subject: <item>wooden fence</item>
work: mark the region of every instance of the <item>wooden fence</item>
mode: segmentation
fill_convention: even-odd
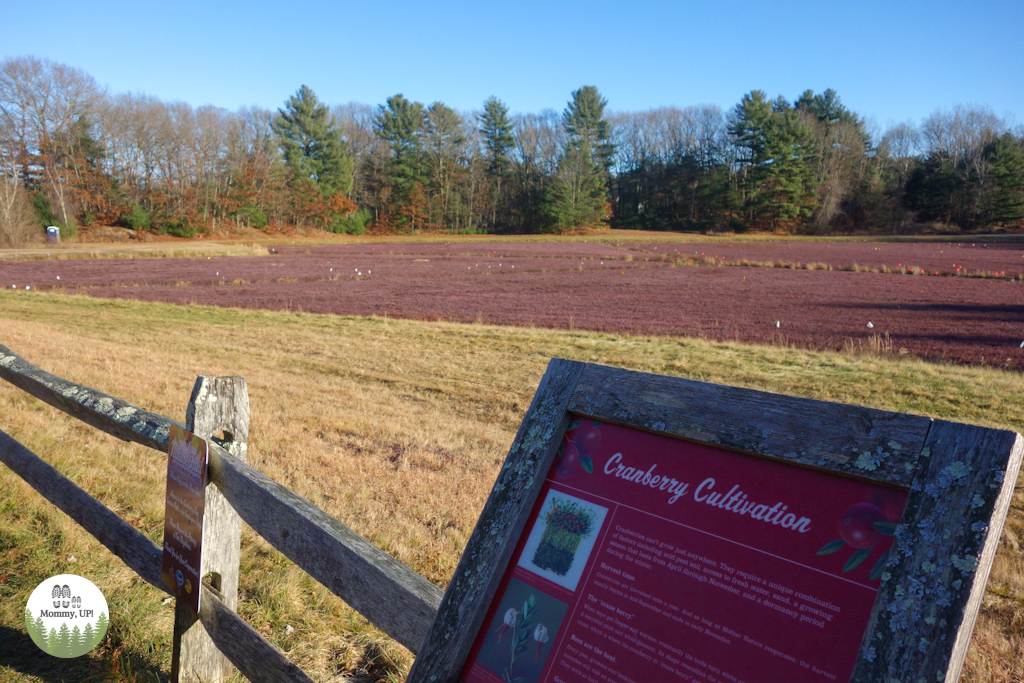
[[[443,591],[306,500],[245,464],[245,439],[248,429],[248,399],[242,378],[198,378],[188,408],[188,424],[180,425],[210,441],[209,468],[208,506],[212,506],[212,516],[207,516],[202,574],[213,578],[202,583],[203,599],[198,621],[181,606],[176,607],[172,680],[217,680],[228,672],[223,657],[252,681],[310,681],[308,676],[236,614],[239,517],[278,550],[383,631],[416,654],[424,641],[441,601]],[[10,436],[0,430],[0,461],[89,532],[149,584],[170,594],[161,577],[162,550],[154,542]],[[167,454],[170,425],[179,423],[103,393],[49,374],[0,345],[0,378],[89,425],[125,441],[138,443]]]

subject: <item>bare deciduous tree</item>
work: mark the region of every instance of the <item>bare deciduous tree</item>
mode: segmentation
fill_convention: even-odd
[[[0,151],[3,167],[0,173],[0,236],[8,247],[19,247],[33,232],[35,227],[32,212],[18,178],[18,170],[15,156],[4,151]]]
[[[22,181],[31,182],[37,174],[57,202],[57,208],[65,226],[73,226],[73,161],[79,142],[78,123],[93,114],[103,93],[92,77],[83,71],[67,65],[31,57],[8,58],[0,64],[0,106],[5,120],[11,121],[18,135],[22,156],[20,160]]]

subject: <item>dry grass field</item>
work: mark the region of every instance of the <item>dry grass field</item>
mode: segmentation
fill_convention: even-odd
[[[261,244],[254,242],[240,243],[236,241],[221,242],[182,241],[169,242],[164,241],[145,243],[76,243],[72,242],[15,249],[0,249],[0,262],[27,261],[58,261],[88,259],[121,259],[223,256],[243,256],[264,255],[268,253],[267,248]]]
[[[760,245],[795,242],[806,244],[833,243],[926,243],[968,239],[979,244],[995,244],[1023,241],[1020,233],[981,235],[960,235],[866,236],[860,237],[779,235],[766,233],[730,234],[675,233],[659,231],[600,229],[566,235],[454,235],[442,233],[429,233],[410,235],[369,235],[358,237],[328,233],[320,230],[285,233],[266,233],[254,230],[244,234],[227,237],[222,233],[207,239],[180,239],[175,237],[146,235],[150,241],[97,241],[92,238],[95,232],[83,230],[77,239],[56,244],[37,242],[21,248],[0,248],[0,261],[47,260],[67,260],[87,258],[127,258],[232,255],[249,255],[266,252],[267,248],[279,245],[358,244],[363,243],[438,243],[457,242],[469,244],[496,240],[525,243],[534,242],[580,242],[597,240],[654,243],[675,243],[706,242]]]
[[[941,365],[869,354],[817,353],[785,346],[756,346],[691,339],[636,337],[587,332],[262,311],[105,300],[54,293],[0,292],[0,342],[48,371],[181,420],[196,374],[241,375],[248,381],[252,410],[249,459],[256,468],[307,498],[438,585],[447,583],[549,358],[556,356],[1024,431],[1022,374],[986,368]],[[162,593],[151,588],[9,471],[0,466],[0,681],[164,681],[168,677],[173,609]],[[247,529],[243,531],[240,614],[319,681],[387,681],[403,679],[412,658]],[[162,535],[165,460],[153,451],[108,437],[0,382],[0,426],[157,542]],[[1024,485],[1018,487],[962,679],[970,681],[1024,681]],[[46,576],[71,572],[91,578],[108,597],[112,619],[107,639],[91,655],[75,660],[42,659],[25,632],[23,610],[29,593]]]

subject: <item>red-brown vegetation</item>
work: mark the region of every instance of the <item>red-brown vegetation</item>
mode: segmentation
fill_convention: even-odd
[[[605,243],[460,243],[366,244],[281,248],[267,257],[24,262],[0,265],[0,286],[39,289],[59,287],[103,297],[355,315],[372,315],[645,334],[700,336],[720,340],[786,344],[831,349],[868,347],[936,359],[1024,369],[1024,285],[1011,264],[1020,259],[1024,271],[1024,244],[987,245],[843,243],[735,244],[710,243],[609,245]],[[838,268],[854,263],[877,268],[909,263],[941,276],[757,267],[689,267],[689,251],[730,261],[825,263]],[[953,263],[971,272],[1006,273],[1005,277],[955,278]]]

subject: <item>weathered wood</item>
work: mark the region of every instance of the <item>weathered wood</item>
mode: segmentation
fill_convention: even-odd
[[[291,662],[275,647],[227,607],[207,585],[203,584],[204,593],[200,610],[200,621],[212,640],[228,659],[246,678],[257,683],[289,682],[294,683],[312,683],[311,679],[297,666]]]
[[[297,564],[377,626],[414,652],[424,639],[443,592],[411,569],[395,560],[309,502],[237,460],[222,457],[227,454],[214,437],[210,450],[210,481],[215,483],[244,521]],[[43,371],[0,346],[0,376],[53,406],[107,433],[166,453],[171,420],[98,392],[61,379]],[[305,547],[303,539],[315,539],[323,545]],[[134,421],[125,417],[144,416]],[[82,399],[68,399],[65,394]]]
[[[506,460],[449,585],[432,626],[408,677],[408,681],[449,681],[459,674],[538,496],[546,475],[554,460],[561,435],[567,427],[570,417],[567,408],[585,364],[554,358],[550,363],[519,429]]]
[[[1024,452],[1024,440],[1016,433],[931,420],[927,418],[596,366],[553,361],[529,410],[410,675],[412,681],[448,681],[457,678],[518,540],[569,417],[579,415],[815,469],[910,489],[907,507],[893,547],[892,556],[867,629],[852,681],[953,681],[959,673]],[[547,384],[557,362],[569,381],[555,389]],[[546,411],[537,407],[542,395],[550,402]],[[526,453],[520,445],[524,438],[532,441]],[[566,403],[559,390],[571,393]]]
[[[6,347],[0,344],[0,377],[28,393],[89,425],[123,440],[137,443],[166,452],[170,423],[179,424],[167,418],[136,407],[120,399],[47,373],[13,353]]]
[[[911,415],[664,376],[587,364],[570,402],[569,410],[581,415],[741,451],[848,474],[870,480],[907,487],[913,478],[916,454],[921,450],[931,420],[927,417]]]
[[[208,440],[219,432],[223,432],[223,448],[232,456],[245,463],[249,422],[249,403],[245,380],[241,377],[214,377],[200,376],[196,380],[186,413],[186,430]],[[217,487],[208,485],[205,494],[201,576],[211,575],[213,586],[228,609],[236,612],[240,549],[241,520]],[[176,601],[171,680],[192,683],[212,683],[225,680],[232,675],[232,667],[226,656],[219,651],[200,623],[198,616],[184,602]]]
[[[148,583],[166,591],[161,576],[161,551],[154,543],[131,525],[91,496],[51,465],[40,458],[7,434],[0,430],[0,460],[43,496],[79,524]]]
[[[441,590],[414,571],[378,548],[306,500],[248,466],[224,455],[223,450],[213,445],[210,455],[210,476],[242,519],[272,545],[383,631],[416,654],[443,596]]]
[[[0,430],[0,460],[48,500],[68,515],[118,557],[147,583],[169,594],[170,590],[161,579],[161,550],[155,543],[10,436]],[[247,624],[204,585],[204,597],[200,619],[218,649],[251,680],[261,682],[291,681],[295,683],[309,683],[310,679],[275,647]]]
[[[936,420],[926,441],[901,524],[864,639],[860,656],[851,681],[957,681],[1013,492],[1024,451],[1024,439],[1016,433]]]

